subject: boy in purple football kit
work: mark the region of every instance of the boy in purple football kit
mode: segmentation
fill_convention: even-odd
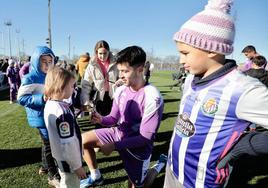
[[[96,157],[94,150],[95,147],[99,147],[104,154],[108,155],[114,150],[118,151],[123,162],[124,166],[129,178],[129,187],[143,187],[150,162],[153,146],[153,142],[161,120],[163,109],[163,99],[159,92],[154,86],[145,83],[143,72],[146,56],[145,52],[139,47],[135,46],[131,46],[124,49],[117,54],[117,64],[120,78],[124,81],[124,85],[118,88],[115,93],[112,109],[110,114],[104,117],[97,113],[93,114],[93,121],[101,124],[107,128],[99,129],[87,132],[82,135],[84,150],[84,158],[90,170],[91,176],[87,179],[81,181],[81,187],[86,187],[92,185],[102,185],[103,179],[97,166]]]

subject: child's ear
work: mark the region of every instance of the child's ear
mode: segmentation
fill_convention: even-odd
[[[144,71],[144,67],[142,66],[140,66],[137,68],[139,72],[143,72]]]
[[[214,58],[218,55],[220,54],[213,52],[209,52],[208,55],[209,58]]]

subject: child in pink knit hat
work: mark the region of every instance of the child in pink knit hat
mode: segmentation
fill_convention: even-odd
[[[225,55],[232,54],[235,31],[234,21],[230,13],[232,2],[231,0],[209,0],[204,10],[198,13],[182,25],[178,32],[175,33],[174,38],[178,50],[180,54],[180,62],[189,73],[186,79],[177,119],[175,123],[172,137],[170,142],[170,146],[164,186],[166,188],[173,187],[200,188],[223,187],[225,181],[229,174],[228,167],[220,169],[216,168],[218,162],[228,152],[251,122],[258,124],[268,129],[268,92],[267,88],[258,81],[248,77],[238,71],[235,60],[226,59]]]

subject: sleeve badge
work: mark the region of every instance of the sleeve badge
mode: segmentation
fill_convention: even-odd
[[[61,124],[60,122],[59,128],[59,132],[61,137],[69,137],[71,135],[70,126],[68,122],[62,122]]]

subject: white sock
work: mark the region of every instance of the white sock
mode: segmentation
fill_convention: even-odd
[[[165,165],[165,163],[161,162],[162,163],[157,162],[156,164],[151,167],[154,168],[159,174],[160,172]]]
[[[101,173],[100,173],[99,169],[90,169],[90,175],[93,180],[99,179],[101,177]]]

